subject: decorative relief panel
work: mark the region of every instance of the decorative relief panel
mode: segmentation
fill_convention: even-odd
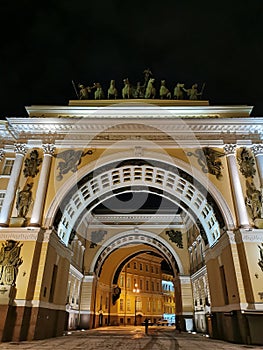
[[[39,158],[39,154],[37,150],[33,150],[27,158],[25,159],[23,172],[25,177],[30,177],[34,178],[39,172],[39,167],[42,162],[42,160],[43,159]]]
[[[195,156],[198,160],[198,162],[201,167],[203,172],[205,173],[209,173],[216,176],[217,179],[220,180],[222,179],[222,163],[220,159],[219,158],[223,156],[224,156],[224,152],[217,151],[213,149],[208,147],[204,147],[203,149],[198,149],[194,152],[188,152],[187,155],[190,156]]]
[[[19,266],[24,262],[20,256],[20,254],[21,248],[23,244],[20,244],[20,242],[12,240],[8,240],[4,243],[2,243],[2,247],[0,253],[0,285],[15,285],[15,283],[18,271]]]

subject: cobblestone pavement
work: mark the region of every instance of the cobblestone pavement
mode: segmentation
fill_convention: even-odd
[[[203,350],[224,349],[229,350],[244,349],[263,349],[262,346],[239,345],[211,339],[199,334],[177,333],[173,327],[149,327],[148,335],[144,334],[144,327],[126,327],[109,327],[86,331],[76,331],[61,337],[29,342],[20,342],[0,343],[0,349],[26,349],[47,350],[52,349],[75,350],[79,349],[98,350],[147,350],[192,350],[196,349]]]

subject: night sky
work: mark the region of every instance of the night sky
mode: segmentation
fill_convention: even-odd
[[[156,80],[157,90],[161,79],[165,79],[170,90],[173,90],[177,82],[184,82],[187,88],[196,82],[200,86],[206,82],[203,99],[208,99],[211,105],[224,104],[242,104],[254,106],[252,116],[263,116],[263,0],[232,0],[210,1],[204,0],[126,1],[122,0],[94,1],[87,0],[19,1],[1,0],[1,33],[0,78],[0,118],[27,116],[24,106],[40,104],[49,105],[67,105],[70,99],[77,99],[71,82],[91,85],[95,82],[100,82],[106,93],[111,79],[115,79],[119,92],[123,86],[122,80],[127,77],[134,85],[138,81],[143,82],[143,72],[145,68],[150,68]]]

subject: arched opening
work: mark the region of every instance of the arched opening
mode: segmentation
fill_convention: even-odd
[[[190,247],[194,240],[199,242],[198,250],[200,257],[205,249],[213,246],[220,237],[221,232],[227,225],[224,218],[230,214],[224,202],[218,204],[215,190],[210,193],[202,183],[184,170],[171,164],[155,160],[130,159],[122,162],[110,162],[81,177],[77,184],[68,189],[59,205],[50,208],[56,212],[53,224],[60,239],[67,245],[71,245],[77,236],[85,242],[85,255],[79,306],[78,323],[80,327],[94,327],[113,322],[112,314],[117,315],[119,311],[111,304],[114,288],[118,286],[118,277],[128,260],[141,254],[154,254],[163,258],[171,268],[174,278],[173,282],[177,307],[176,311],[190,330],[192,325],[186,322],[186,316],[193,319],[193,305],[194,299],[192,293],[190,275],[204,265],[204,260],[198,258],[197,250],[191,252]],[[101,283],[107,292],[107,296],[99,295],[101,288]],[[110,309],[106,312],[103,308],[103,299]],[[209,299],[209,290],[207,286],[205,299]],[[178,254],[178,249],[183,257],[184,264],[180,263],[182,259]],[[110,271],[104,272],[106,266],[112,266]],[[119,315],[114,322],[120,324]],[[182,294],[187,295],[185,299],[180,298]],[[89,294],[88,299],[82,297]],[[127,322],[123,316],[123,323]]]

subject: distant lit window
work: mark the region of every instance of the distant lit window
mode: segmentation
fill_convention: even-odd
[[[127,279],[127,288],[131,288],[131,279],[129,276]]]
[[[142,291],[143,287],[143,282],[144,281],[140,280],[140,288]]]
[[[5,191],[1,191],[0,194],[0,213],[3,205],[5,195]]]
[[[120,311],[124,311],[124,300],[122,299],[120,299]]]
[[[129,299],[127,299],[127,311],[131,311],[131,300]]]
[[[8,175],[8,177],[11,173],[13,166],[14,162],[14,158],[6,158],[5,161],[2,172],[2,175]]]
[[[120,276],[120,287],[124,287],[124,276]]]

